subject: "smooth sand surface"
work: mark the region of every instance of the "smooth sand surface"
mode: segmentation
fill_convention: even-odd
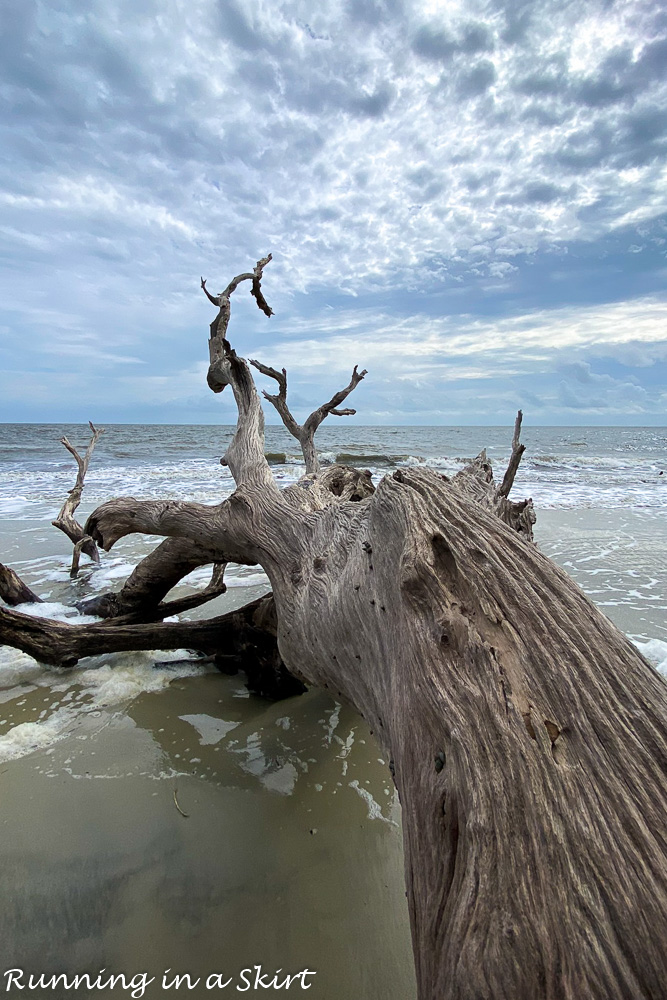
[[[163,996],[160,980],[165,969],[203,979],[194,990],[181,986],[178,996],[235,995],[241,969],[261,965],[264,973],[316,970],[308,996],[317,1000],[363,997],[367,1000],[410,1000],[415,991],[404,884],[399,811],[389,773],[373,738],[357,715],[317,691],[273,705],[246,694],[242,678],[209,673],[175,680],[161,692],[142,694],[124,706],[109,706],[80,718],[70,735],[50,747],[0,766],[2,850],[0,929],[2,969],[21,968],[27,973],[96,972],[156,975],[144,996]],[[85,987],[73,993],[61,990],[9,992],[19,997],[89,995]],[[217,972],[235,979],[225,990],[206,990],[205,977]],[[254,596],[245,589],[229,594],[226,605]],[[92,991],[91,996],[131,995],[117,985],[114,990]]]

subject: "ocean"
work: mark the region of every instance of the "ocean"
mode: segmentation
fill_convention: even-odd
[[[400,810],[385,762],[371,734],[351,710],[317,691],[273,705],[249,695],[241,677],[222,677],[187,651],[102,655],[84,660],[72,672],[45,668],[18,651],[0,646],[0,791],[5,796],[1,936],[13,966],[62,969],[217,971],[220,964],[318,969],[311,996],[409,999],[414,989],[401,869]],[[667,432],[666,428],[527,427],[521,435],[527,449],[511,495],[535,500],[537,545],[563,567],[662,673],[667,675]],[[0,425],[0,561],[11,566],[47,603],[19,609],[77,623],[72,603],[86,594],[117,588],[158,539],[125,538],[94,568],[84,557],[79,579],[69,580],[71,545],[51,524],[76,476],[75,462],[58,441],[65,434],[82,453],[90,435],[85,425]],[[121,495],[218,503],[234,489],[228,470],[219,461],[233,432],[232,426],[108,426],[94,451],[79,512],[80,521],[105,499]],[[512,427],[364,427],[330,419],[317,434],[322,460],[370,468],[376,481],[395,468],[420,464],[451,475],[485,446],[499,478],[510,453]],[[231,567],[227,571],[228,594],[191,614],[200,618],[242,604],[269,586],[259,567]],[[266,428],[266,451],[276,478],[286,486],[304,472],[297,444],[281,426]],[[175,594],[206,584],[210,570],[193,572]],[[64,952],[59,943],[66,932],[71,943]]]

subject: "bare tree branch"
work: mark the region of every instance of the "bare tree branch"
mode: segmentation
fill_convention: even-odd
[[[350,382],[346,387],[338,392],[327,402],[311,413],[305,422],[303,427],[310,431],[311,426],[313,435],[322,421],[327,415],[332,414],[337,416],[354,415],[357,411],[353,409],[338,410],[338,407],[357,386],[367,373],[365,369],[360,373],[358,373],[358,366],[355,365],[353,371]]]
[[[281,372],[256,360],[250,360],[250,364],[263,374],[272,378],[278,382],[279,390],[278,395],[272,395],[264,391],[263,396],[274,405],[288,431],[299,441],[305,461],[307,474],[317,474],[320,468],[314,443],[314,436],[322,421],[330,414],[337,416],[347,416],[356,414],[356,409],[338,409],[340,405],[367,374],[366,369],[359,373],[355,365],[350,382],[346,387],[335,394],[330,401],[322,405],[310,414],[303,425],[299,425],[290,410],[286,401],[287,389],[287,371],[283,368]]]
[[[252,280],[252,293],[260,309],[269,317],[273,314],[261,291],[261,280],[264,267],[273,258],[271,254],[257,262],[253,271],[236,276],[218,298],[219,312],[210,329],[209,349],[210,359],[207,383],[215,393],[223,391],[226,385],[231,385],[238,408],[238,419],[235,435],[222,461],[229,466],[237,485],[253,483],[267,485],[273,481],[264,453],[264,419],[262,409],[252,376],[245,361],[237,356],[226,338],[230,315],[230,297],[240,283],[246,280]]]
[[[73,666],[79,659],[101,652],[117,652],[133,649],[155,649],[190,648],[213,653],[221,651],[232,638],[240,616],[249,611],[253,613],[262,598],[238,612],[233,612],[209,620],[172,623],[129,624],[113,618],[107,622],[80,625],[39,618],[0,608],[0,641],[19,648],[41,662],[58,666]]]
[[[268,254],[265,258],[259,260],[252,272],[246,272],[233,278],[223,292],[217,298],[207,291],[205,279],[201,278],[201,286],[210,301],[219,307],[218,315],[211,325],[211,332],[210,339],[218,350],[226,339],[226,334],[231,313],[230,296],[243,281],[249,280],[253,283],[251,293],[256,300],[259,308],[269,317],[273,314],[261,291],[261,281],[264,267],[272,260],[272,254]],[[228,382],[218,388],[211,384],[211,371],[209,371],[209,386],[216,392],[221,391]],[[211,353],[211,367],[217,358]]]
[[[500,486],[496,492],[496,498],[508,497],[514,482],[515,477],[526,446],[520,443],[520,435],[523,413],[519,410],[516,418],[515,423],[512,445],[512,451],[504,477]]]
[[[99,554],[94,541],[91,536],[84,534],[74,546],[71,566],[70,571],[70,576],[73,580],[78,574],[81,551],[86,551],[89,553],[92,549],[95,553],[94,561],[99,563]]]
[[[210,546],[187,539],[166,537],[156,548],[140,561],[118,592],[106,592],[76,603],[80,613],[108,618],[132,614],[135,620],[144,620],[164,599],[169,592],[188,574],[201,566],[215,562],[216,556]]]
[[[530,498],[520,501],[512,501],[508,498],[525,446],[520,443],[520,431],[523,411],[519,411],[515,423],[511,456],[502,483],[497,487],[494,480],[492,468],[485,449],[453,477],[452,483],[474,499],[479,503],[489,508],[504,522],[516,531],[527,541],[533,541],[533,526],[536,520],[533,502]]]
[[[256,360],[251,359],[249,363],[265,375],[272,378],[278,382],[279,390],[278,395],[272,395],[263,390],[264,397],[276,408],[285,426],[292,435],[300,441],[302,429],[293,416],[286,402],[287,386],[287,370],[283,368],[281,372]]]
[[[229,541],[230,555],[223,553],[217,561],[247,562],[245,555],[234,544],[234,534],[230,527],[234,507],[238,506],[238,497],[234,493],[231,498],[216,506],[211,506],[185,501],[142,501],[128,496],[107,501],[98,507],[87,520],[85,529],[95,540],[100,547],[108,551],[121,538],[132,533],[155,534],[191,541],[195,543],[205,540],[210,547],[211,552],[216,552],[216,541]]]
[[[208,602],[225,593],[227,589],[224,579],[224,573],[227,563],[214,563],[211,579],[205,588],[193,594],[167,602],[160,602],[152,608],[145,608],[109,619],[111,624],[129,624],[137,622],[145,623],[161,621],[166,618],[192,610]]]
[[[95,562],[99,563],[99,552],[93,539],[86,535],[80,523],[75,519],[74,514],[80,503],[86,475],[93,451],[103,429],[96,429],[93,424],[89,422],[92,435],[83,459],[66,437],[61,438],[61,442],[74,458],[78,467],[78,472],[74,487],[70,490],[57,518],[51,523],[66,534],[74,544],[74,550],[70,572],[72,578],[76,577],[79,566],[80,552],[84,553]]]

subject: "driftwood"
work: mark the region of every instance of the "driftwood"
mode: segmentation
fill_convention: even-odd
[[[528,498],[522,501],[510,501],[509,496],[525,447],[520,440],[523,413],[519,409],[515,423],[511,454],[506,471],[499,486],[495,484],[491,465],[484,449],[477,457],[454,476],[453,483],[473,499],[485,506],[509,526],[521,534],[528,540],[533,540],[532,528],[536,520],[532,499]]]
[[[103,429],[96,429],[90,421],[89,426],[92,433],[91,438],[83,458],[65,436],[61,439],[61,443],[74,458],[77,464],[78,471],[74,487],[70,491],[56,519],[52,522],[53,526],[63,531],[72,542],[74,546],[70,575],[74,579],[78,573],[81,552],[85,554],[95,563],[99,563],[99,552],[95,543],[90,536],[86,534],[74,514],[80,503],[86,474],[93,451]]]
[[[355,415],[356,410],[348,408],[340,409],[340,405],[367,374],[366,369],[359,373],[355,364],[350,383],[334,395],[329,402],[323,404],[310,414],[303,425],[298,424],[287,405],[287,371],[283,368],[280,372],[256,360],[250,360],[250,364],[263,374],[272,378],[278,382],[279,392],[274,396],[263,390],[263,395],[275,408],[279,414],[286,429],[299,441],[306,466],[306,474],[317,474],[320,468],[314,438],[321,423],[328,415],[343,416]]]
[[[41,603],[41,599],[23,582],[13,569],[0,563],[0,598],[11,607],[26,603]]]
[[[144,532],[207,547],[211,561],[261,564],[272,583],[278,647],[286,668],[309,685],[321,685],[358,708],[388,754],[402,806],[407,892],[420,1000],[662,1000],[667,973],[667,685],[635,648],[530,540],[534,515],[531,502],[515,503],[508,496],[521,455],[519,415],[511,461],[499,486],[484,453],[452,480],[425,469],[400,469],[374,489],[362,472],[333,468],[280,491],[265,460],[262,409],[249,367],[227,341],[231,292],[249,279],[259,306],[270,315],[259,284],[269,256],[213,300],[220,310],[211,326],[209,384],[216,393],[231,385],[238,409],[238,427],[225,457],[237,485],[234,494],[220,505],[116,499],[101,505],[89,518],[84,530],[106,550],[127,533]],[[14,623],[16,645],[29,626],[5,610],[0,619]]]
[[[276,699],[298,694],[305,690],[303,683],[290,675],[284,666],[277,648],[275,606],[270,593],[235,611],[207,620],[162,623],[132,623],[123,618],[111,619],[107,622],[78,625],[47,620],[0,608],[0,642],[18,648],[44,663],[60,667],[73,667],[81,658],[106,653],[134,650],[162,650],[186,648],[214,655],[216,665],[223,673],[234,674],[241,670],[246,674],[250,690],[265,697]]]
[[[77,607],[81,613],[108,618],[122,616],[133,616],[135,620],[154,620],[199,606],[226,591],[222,573],[214,568],[214,574],[207,588],[198,594],[182,600],[193,602],[186,607],[176,608],[172,602],[164,603],[164,598],[183,578],[200,566],[216,562],[214,555],[206,546],[174,539],[166,539],[138,564],[119,592],[109,592],[79,601]],[[156,615],[157,609],[162,608],[164,613]],[[222,567],[224,572],[224,562],[216,564]]]

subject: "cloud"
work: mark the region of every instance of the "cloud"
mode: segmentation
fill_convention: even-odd
[[[549,261],[574,245],[587,246],[604,274],[593,283],[602,310],[622,295],[645,303],[663,287],[664,252],[639,234],[641,226],[657,225],[663,213],[667,132],[666,29],[654,4],[637,0],[587,4],[472,0],[444,5],[418,0],[324,0],[315,7],[296,0],[190,0],[76,4],[7,0],[0,42],[1,234],[4,244],[0,324],[8,330],[3,349],[15,372],[29,370],[26,344],[51,342],[42,357],[69,373],[74,350],[120,379],[123,365],[156,365],[158,379],[197,364],[192,328],[205,317],[196,295],[199,272],[220,283],[271,248],[277,307],[296,321],[293,304],[318,315],[325,301],[351,303],[366,323],[369,301],[379,315],[423,316],[441,308],[445,325],[464,310],[485,321],[524,316],[560,294],[562,308],[577,308],[571,280],[558,284]],[[611,257],[607,242],[630,225],[625,248]],[[131,407],[130,382],[119,382],[118,406]],[[250,331],[259,331],[257,317],[234,304]],[[474,357],[467,371],[489,372]]]
[[[558,398],[561,405],[566,408],[589,413],[600,413],[609,412],[629,414],[645,412],[650,401],[648,392],[631,379],[618,379],[606,374],[597,374],[592,371],[590,365],[580,363],[564,368],[571,378],[560,380],[558,387]]]
[[[448,61],[457,50],[458,46],[449,33],[441,28],[431,25],[422,25],[415,34],[412,44],[413,51],[418,55],[433,61]]]
[[[496,73],[494,65],[490,60],[480,60],[478,63],[468,70],[463,71],[460,75],[457,88],[460,95],[464,97],[474,97],[483,94],[494,82],[496,78]]]

